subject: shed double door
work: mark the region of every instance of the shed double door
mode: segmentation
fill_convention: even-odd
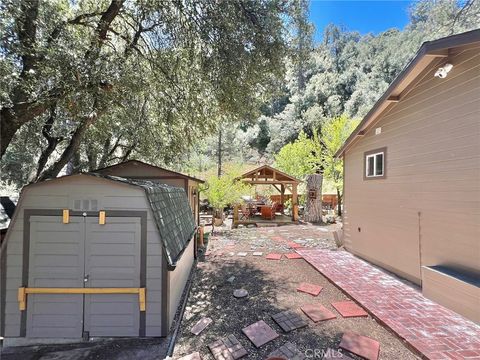
[[[71,217],[69,224],[63,224],[60,216],[31,216],[30,227],[28,287],[99,288],[140,288],[140,246],[141,226],[140,219],[135,217],[107,218],[106,224],[99,226],[97,217]],[[138,294],[30,294],[27,300],[27,316],[26,337],[79,338],[86,332],[91,336],[139,336],[139,311]]]

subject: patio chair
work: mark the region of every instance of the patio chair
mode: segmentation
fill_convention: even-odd
[[[252,213],[251,209],[246,205],[248,204],[242,204],[241,207],[241,215],[240,220],[248,220],[252,217]]]

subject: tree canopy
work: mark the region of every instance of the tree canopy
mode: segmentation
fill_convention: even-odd
[[[65,0],[43,1],[38,0],[6,1],[0,3],[0,45],[1,49],[0,68],[1,137],[0,142],[2,174],[12,175],[9,168],[23,166],[22,174],[17,177],[20,183],[56,176],[69,163],[75,169],[90,169],[140,154],[142,158],[169,162],[191,145],[198,136],[214,129],[219,118],[227,116],[233,119],[253,119],[258,115],[256,103],[265,101],[275,80],[283,75],[283,59],[285,52],[285,18],[290,15],[290,4],[281,0],[241,1],[180,1],[142,0],[138,1],[110,0],[72,2]],[[28,149],[27,153],[21,154],[21,149]]]

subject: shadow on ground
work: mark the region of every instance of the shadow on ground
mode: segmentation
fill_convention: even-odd
[[[16,347],[11,347],[2,349],[1,360],[81,360],[124,360],[135,359],[156,360],[165,358],[167,343],[166,338],[132,339],[128,339],[102,340],[73,344],[51,345]]]
[[[213,359],[208,349],[207,345],[220,338],[233,334],[249,353],[244,359],[265,359],[269,354],[288,341],[292,342],[303,352],[308,349],[320,351],[331,347],[336,349],[341,337],[341,332],[322,331],[318,328],[314,329],[310,326],[285,334],[278,325],[272,320],[271,316],[285,310],[295,310],[298,306],[289,306],[285,301],[278,298],[280,294],[292,292],[290,281],[295,281],[295,279],[282,279],[282,273],[272,271],[278,274],[278,278],[269,271],[265,271],[260,268],[262,261],[268,266],[279,266],[279,263],[267,263],[261,258],[257,264],[253,265],[236,258],[229,260],[218,258],[210,262],[199,263],[195,279],[195,285],[192,289],[182,323],[174,354],[174,359],[198,350],[204,359]],[[280,336],[276,339],[257,349],[241,331],[245,327],[259,320],[263,320],[277,332]],[[196,322],[204,316],[212,318],[213,323],[198,336],[191,335],[190,330]],[[233,291],[238,288],[242,288],[248,291],[249,297],[242,299],[233,298]],[[232,283],[227,280],[235,277]]]

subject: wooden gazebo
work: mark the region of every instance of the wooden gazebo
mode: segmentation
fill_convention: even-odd
[[[239,180],[252,185],[271,185],[280,192],[280,201],[283,205],[284,201],[285,191],[288,190],[291,192],[292,206],[292,217],[288,222],[294,222],[298,221],[298,185],[301,181],[298,179],[291,176],[268,165],[264,165],[247,172],[238,178]],[[241,221],[237,221],[237,223],[242,223]],[[255,223],[257,221],[251,221]]]

